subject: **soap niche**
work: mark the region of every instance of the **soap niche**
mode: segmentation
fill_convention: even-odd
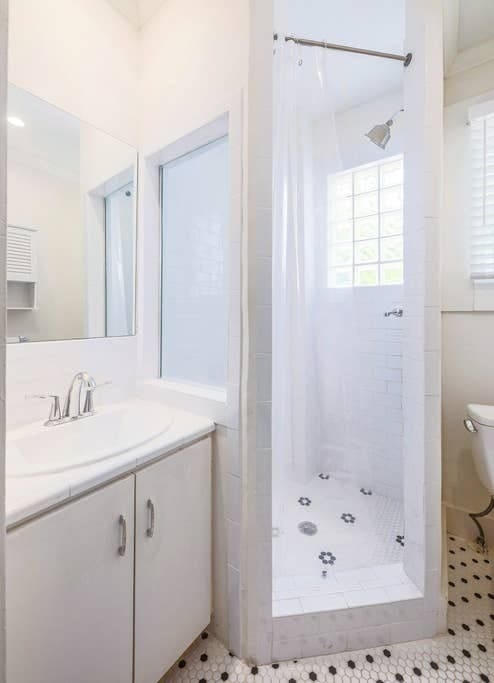
[[[36,282],[25,282],[7,281],[7,310],[32,310],[36,309]]]

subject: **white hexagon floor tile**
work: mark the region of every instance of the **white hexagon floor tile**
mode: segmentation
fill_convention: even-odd
[[[249,666],[227,651],[220,642],[208,633],[204,633],[165,677],[162,683],[207,683],[227,681],[235,683],[298,683],[316,681],[328,683],[353,683],[357,681],[384,683],[395,681],[414,683],[421,681],[440,681],[456,683],[494,683],[494,600],[493,561],[483,556],[475,554],[463,539],[448,537],[448,577],[449,581],[448,632],[446,636],[385,647],[256,667]]]

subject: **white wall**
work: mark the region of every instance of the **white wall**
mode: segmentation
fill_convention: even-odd
[[[127,142],[135,145],[137,140],[137,99],[138,34],[126,20],[113,10],[106,0],[50,0],[40,3],[35,0],[11,0],[9,22],[9,80],[16,85]],[[64,391],[72,376],[77,370],[87,370],[95,375],[97,380],[112,379],[114,385],[99,396],[101,402],[124,397],[137,382],[137,338],[128,338],[11,345],[8,349],[8,425],[45,418],[47,407],[44,402],[27,402],[24,394],[48,391]]]
[[[462,425],[468,403],[494,404],[494,368],[492,356],[492,347],[494,336],[494,289],[491,284],[475,290],[468,276],[470,189],[470,170],[468,110],[471,105],[494,97],[494,44],[483,46],[480,56],[474,49],[458,57],[445,83],[444,140],[444,198],[441,224],[443,329],[442,334],[443,361],[442,370],[443,401],[442,410],[443,452],[443,498],[448,507],[448,528],[453,533],[476,537],[476,528],[466,515],[467,511],[479,511],[487,506],[488,495],[478,478],[472,458],[471,438]],[[494,543],[494,514],[484,524],[490,541]]]
[[[241,485],[239,451],[240,311],[240,247],[242,220],[242,199],[244,116],[242,107],[247,95],[249,20],[249,2],[245,0],[215,0],[205,3],[201,0],[168,0],[141,30],[140,92],[140,115],[139,129],[141,154],[140,201],[139,327],[143,333],[140,338],[140,373],[143,378],[157,378],[159,373],[160,220],[158,209],[159,159],[161,150],[180,150],[183,138],[228,112],[231,183],[231,217],[228,235],[228,255],[229,338],[226,404],[201,399],[195,396],[168,390],[161,393],[168,401],[210,416],[222,425],[215,434],[213,450],[213,507],[214,511],[213,536],[213,628],[235,653],[241,654],[240,599]],[[159,388],[153,386],[154,396],[160,395]]]
[[[9,81],[82,119],[136,146],[137,138],[137,101],[136,94],[138,60],[138,36],[133,27],[104,0],[45,0],[41,3],[36,0],[10,0],[9,15]]]

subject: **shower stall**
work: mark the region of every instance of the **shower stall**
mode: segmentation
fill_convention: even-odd
[[[421,601],[425,595],[423,531],[417,521],[423,520],[422,455],[414,439],[423,427],[418,373],[423,369],[424,322],[419,299],[423,294],[418,281],[425,273],[413,217],[409,180],[416,186],[418,167],[409,141],[416,102],[410,100],[403,83],[418,57],[404,50],[406,2],[349,3],[345,10],[339,2],[313,2],[309,10],[293,0],[280,0],[274,46],[272,336],[272,607],[275,619],[403,601]],[[353,17],[358,5],[365,15],[357,28]],[[333,42],[317,39],[325,30]],[[414,501],[412,487],[420,486]]]

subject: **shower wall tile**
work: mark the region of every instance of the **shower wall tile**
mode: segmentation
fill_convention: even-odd
[[[235,522],[240,523],[241,519],[241,478],[231,474],[227,474],[227,506],[226,510],[228,519]]]
[[[271,384],[264,375],[258,389],[259,378],[270,366],[272,335],[271,282],[272,127],[272,73],[268,66],[272,63],[273,0],[254,0],[249,3],[250,16],[249,89],[248,116],[248,189],[247,193],[248,213],[247,239],[244,243],[244,320],[248,338],[242,363],[245,373],[242,385],[242,414],[245,418],[242,431],[242,466],[247,514],[247,541],[249,549],[241,576],[241,595],[246,627],[242,637],[242,655],[258,662],[269,662],[272,656],[272,628],[271,507]]]
[[[256,321],[257,325],[256,334],[256,347],[257,353],[266,353],[270,354],[272,350],[272,307],[268,305],[263,306],[259,305],[256,308]]]
[[[257,235],[256,244],[256,255],[259,257],[270,257],[272,254],[272,232],[271,228],[272,216],[272,208],[258,208],[256,212]]]

